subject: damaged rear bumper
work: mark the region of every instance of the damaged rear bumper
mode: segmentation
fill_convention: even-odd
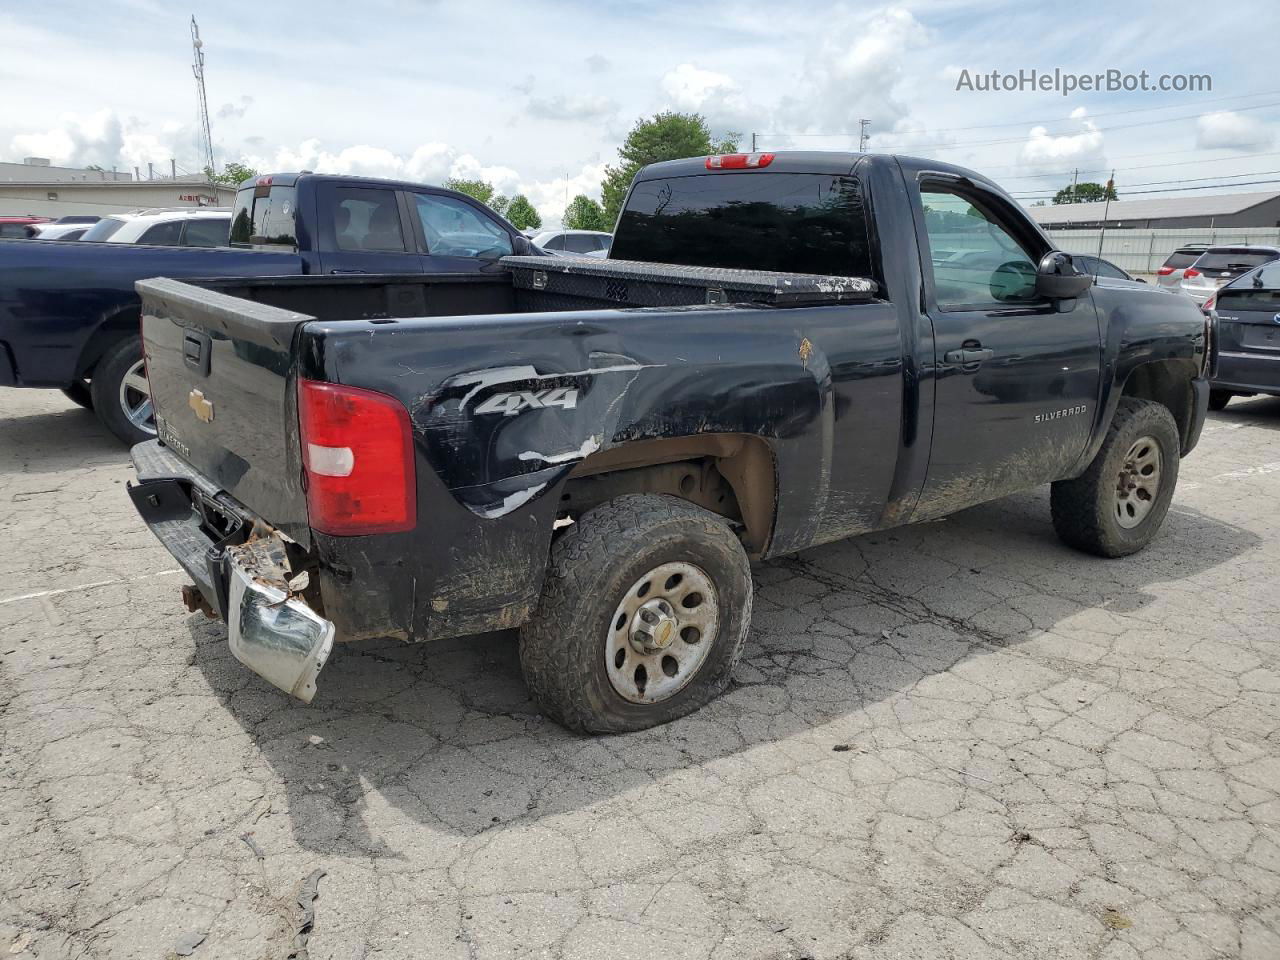
[[[285,539],[234,502],[156,440],[134,446],[132,454],[139,481],[128,488],[130,496],[146,524],[192,579],[208,609],[227,622],[229,647],[236,658],[273,685],[308,703],[316,691],[316,680],[332,650],[336,631],[333,623],[321,616],[303,596],[309,576],[292,571]]]

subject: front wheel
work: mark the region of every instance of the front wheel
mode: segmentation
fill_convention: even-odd
[[[94,411],[105,426],[120,439],[131,446],[156,436],[154,413],[143,358],[141,341],[136,337],[129,337],[110,347],[95,367],[90,384]]]
[[[717,696],[726,686],[743,647],[751,616],[752,592],[749,563],[740,541],[723,519],[677,498],[659,495],[625,495],[587,512],[554,543],[542,595],[533,617],[520,631],[520,657],[530,692],[547,715],[573,731],[622,732],[645,729],[687,715]]]
[[[1084,474],[1074,479],[1055,482],[1051,490],[1051,510],[1055,531],[1064,542],[1079,549],[1105,557],[1127,556],[1145,547],[1157,533],[1168,510],[1178,477],[1180,448],[1176,424],[1169,410],[1161,404],[1132,397],[1122,397],[1102,446]]]

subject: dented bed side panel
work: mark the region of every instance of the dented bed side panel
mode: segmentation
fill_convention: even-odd
[[[538,595],[561,494],[569,473],[589,455],[637,441],[712,433],[747,434],[763,437],[775,454],[777,510],[769,554],[781,553],[881,526],[900,454],[904,367],[897,311],[889,303],[871,302],[790,308],[703,307],[530,314],[309,325],[301,332],[303,375],[391,393],[409,409],[416,443],[419,522],[413,533],[365,538],[315,538],[326,569],[321,586],[365,607],[358,619],[367,624],[412,608],[412,621],[391,632],[414,640],[518,625]]]

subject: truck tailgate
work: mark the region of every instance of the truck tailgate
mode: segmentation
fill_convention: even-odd
[[[231,297],[161,277],[136,283],[142,302],[142,336],[159,438],[200,474],[264,520],[307,547],[310,543],[305,494],[302,486],[291,348],[295,332],[312,317]]]

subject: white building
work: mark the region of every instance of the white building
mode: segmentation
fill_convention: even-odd
[[[41,158],[26,158],[22,163],[0,162],[0,216],[42,216],[54,218],[70,214],[105,215],[151,207],[185,207],[230,206],[234,198],[235,187],[211,184],[201,175],[157,177],[153,179],[135,179],[131,173],[77,168],[56,167]]]

